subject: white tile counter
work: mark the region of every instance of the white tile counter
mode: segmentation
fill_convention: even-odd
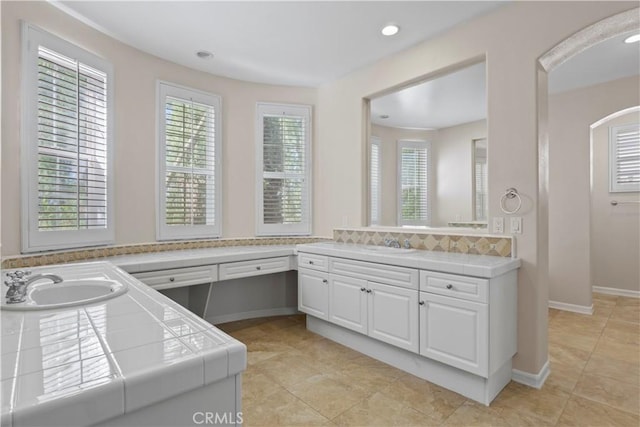
[[[2,393],[2,426],[65,425],[91,425],[130,413],[189,391],[204,387],[242,372],[246,366],[246,347],[242,344],[107,262],[96,262],[34,268],[33,273],[44,272],[59,275],[64,278],[99,278],[126,282],[129,288],[126,294],[98,303],[54,310],[32,311],[1,311]],[[191,424],[190,413],[185,415],[185,424]]]
[[[308,253],[337,257],[344,257],[358,260],[420,269],[446,273],[459,274],[487,278],[495,277],[520,267],[521,263],[520,259],[494,256],[464,254],[447,252],[440,252],[421,250],[407,250],[390,248],[380,251],[380,247],[367,245],[342,243],[322,242],[320,243],[303,244],[296,246],[297,251]]]

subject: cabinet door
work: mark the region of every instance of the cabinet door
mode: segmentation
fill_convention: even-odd
[[[328,320],[328,273],[315,271],[302,268],[298,270],[298,309],[301,311],[324,320]]]
[[[335,275],[329,275],[329,321],[349,329],[365,334],[367,333],[367,281],[361,279],[357,279]]]
[[[368,330],[369,336],[401,348],[417,353],[419,349],[418,337],[418,291],[414,290],[381,284],[368,281],[368,288],[372,291],[369,295],[368,316]]]
[[[486,304],[479,303],[437,295],[425,292],[420,292],[420,354],[447,364],[473,373],[484,377],[488,376],[488,309]]]

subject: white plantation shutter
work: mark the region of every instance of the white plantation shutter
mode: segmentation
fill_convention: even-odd
[[[370,208],[371,216],[370,221],[372,225],[379,224],[380,220],[381,204],[381,173],[380,169],[381,165],[380,150],[380,139],[376,137],[372,137],[371,142],[370,173],[370,190],[371,204]]]
[[[257,160],[258,174],[261,178],[257,191],[258,197],[257,203],[258,207],[257,235],[310,234],[310,201],[309,182],[310,136],[310,107],[258,103]]]
[[[25,24],[25,82],[24,139],[26,184],[27,192],[26,199],[29,215],[28,226],[23,241],[23,251],[52,249],[109,243],[113,240],[111,195],[111,125],[111,67],[100,59],[35,27]]]
[[[158,239],[196,238],[218,237],[220,232],[219,206],[219,131],[220,99],[216,96],[160,82],[159,86],[160,118],[159,141],[161,157],[160,162],[160,214],[158,232]]]
[[[610,131],[610,139],[609,143],[610,151],[610,192],[636,192],[640,191],[640,124],[633,124],[624,126],[612,127]]]
[[[430,143],[422,141],[410,141],[400,140],[398,144],[399,198],[398,203],[398,225],[428,225],[430,221],[429,169],[430,165]]]
[[[475,212],[474,221],[487,221],[488,211],[488,175],[487,152],[487,146],[486,139],[474,140],[474,167],[475,171],[474,181],[475,189],[474,193],[475,199]]]

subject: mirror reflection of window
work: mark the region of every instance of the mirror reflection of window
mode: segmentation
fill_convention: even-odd
[[[381,149],[380,145],[381,141],[379,137],[372,136],[371,140],[370,155],[370,193],[371,197],[370,206],[370,224],[375,225],[380,224],[381,210],[381,184],[380,180],[381,174]]]
[[[399,185],[398,192],[398,226],[427,226],[430,222],[430,196],[429,185],[431,146],[427,141],[415,141],[399,140],[398,145],[398,169],[399,173],[398,180]]]
[[[487,153],[487,142],[486,137],[482,139],[473,140],[474,170],[473,176],[474,180],[473,186],[474,192],[473,202],[474,200],[474,221],[487,221],[488,213],[488,176]]]

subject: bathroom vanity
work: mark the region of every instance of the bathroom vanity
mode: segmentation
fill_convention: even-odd
[[[373,246],[332,243],[298,244],[299,309],[307,314],[307,329],[477,401],[488,405],[511,379],[512,359],[517,350],[517,269],[521,263],[517,259],[398,249]]]
[[[34,268],[32,274],[46,273],[64,278],[60,286],[74,283],[79,288],[71,293],[60,288],[57,300],[49,298],[42,307],[3,306],[0,314],[2,323],[2,426],[61,426],[84,425],[119,426],[166,426],[193,425],[209,414],[217,415],[220,424],[233,425],[241,421],[241,374],[246,367],[246,347],[242,344],[108,262],[94,262]],[[74,299],[81,293],[83,284],[94,284],[103,282],[120,283],[126,291],[106,299],[100,297],[83,304],[58,304],[66,298]],[[43,286],[58,286],[46,282]],[[26,292],[31,296],[37,289]]]

